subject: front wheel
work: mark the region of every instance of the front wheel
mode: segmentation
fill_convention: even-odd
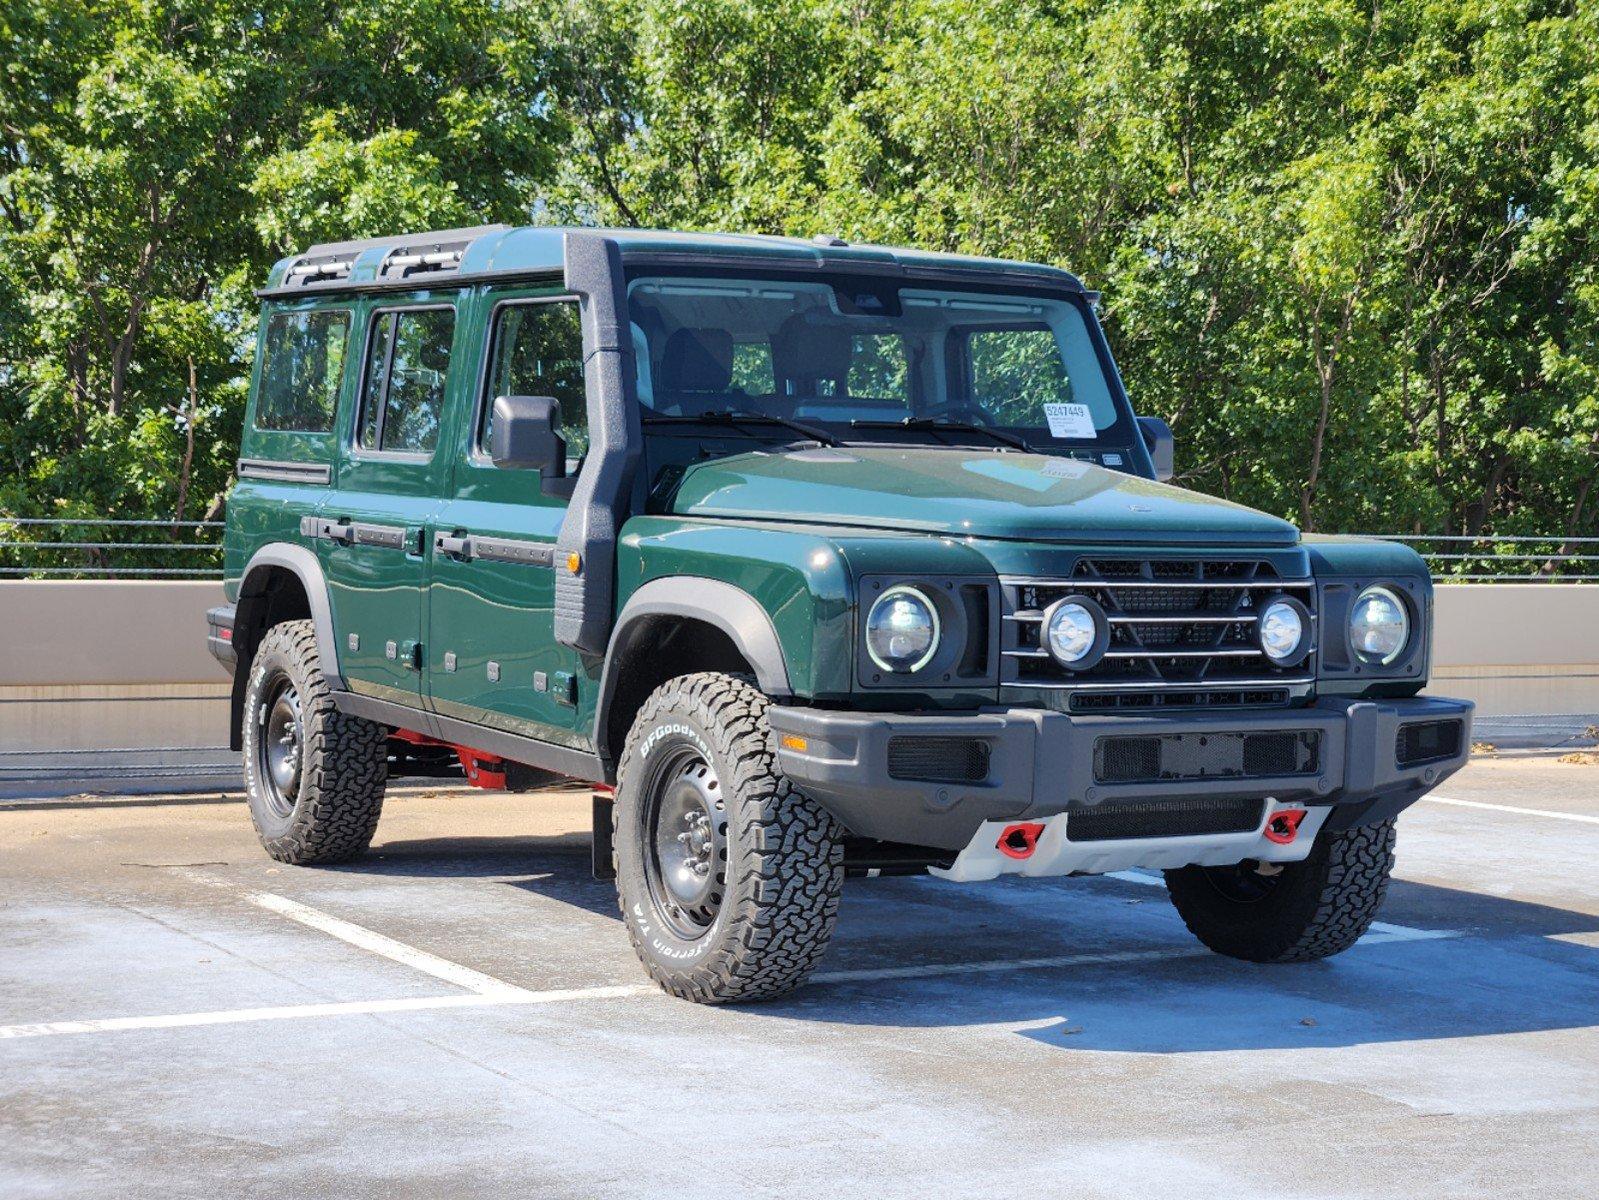
[[[1395,823],[1391,820],[1319,837],[1310,855],[1302,862],[1282,864],[1279,872],[1269,874],[1253,861],[1225,867],[1191,866],[1165,872],[1170,898],[1189,929],[1209,948],[1227,956],[1257,962],[1304,962],[1325,958],[1348,949],[1367,931],[1383,903],[1394,863]]]
[[[633,944],[648,973],[669,993],[707,1004],[775,997],[800,985],[821,958],[834,927],[843,877],[842,831],[829,814],[793,788],[777,769],[764,695],[743,678],[703,672],[671,680],[648,697],[631,730],[620,761],[614,809],[614,858],[621,911]]]
[[[245,696],[242,736],[244,773],[250,814],[263,846],[273,858],[290,864],[345,862],[366,850],[375,832],[385,793],[387,770],[387,733],[384,727],[337,711],[323,674],[311,621],[282,622],[268,630],[252,661]]]

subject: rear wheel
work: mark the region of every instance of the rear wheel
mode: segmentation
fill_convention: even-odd
[[[1256,962],[1303,962],[1324,958],[1348,949],[1367,931],[1384,901],[1394,862],[1395,822],[1390,821],[1320,836],[1310,854],[1303,862],[1282,864],[1279,872],[1268,873],[1253,861],[1226,867],[1191,866],[1165,872],[1170,898],[1190,930],[1208,947],[1224,955]]]
[[[252,660],[245,698],[242,735],[244,772],[251,818],[266,851],[278,861],[301,864],[348,861],[370,845],[381,811],[386,784],[387,732],[384,727],[337,711],[323,676],[311,621],[283,622],[269,630]]]
[[[674,679],[654,692],[641,709],[623,750],[613,812],[615,869],[622,913],[634,946],[648,973],[669,993],[706,1003],[764,999],[785,993],[802,982],[822,956],[834,926],[843,877],[842,831],[827,813],[794,789],[778,771],[766,717],[768,699],[746,680],[706,672]]]

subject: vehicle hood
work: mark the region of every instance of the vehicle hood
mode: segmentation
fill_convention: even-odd
[[[678,515],[830,524],[965,536],[1097,544],[1169,543],[1267,547],[1295,546],[1299,535],[1295,525],[1243,506],[1068,458],[945,447],[853,447],[757,451],[696,464],[685,470],[668,509]]]

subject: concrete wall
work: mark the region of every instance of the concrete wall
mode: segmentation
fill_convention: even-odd
[[[39,750],[225,747],[229,678],[205,648],[205,610],[224,601],[220,582],[104,581],[0,581],[0,753]]]
[[[222,599],[216,582],[54,582],[0,581],[0,752],[135,747],[201,748],[225,746],[228,679],[205,649],[205,610]],[[1599,713],[1599,585],[1441,585],[1436,592],[1433,691],[1478,701],[1483,715]]]
[[[1434,658],[1431,691],[1477,701],[1480,715],[1599,713],[1599,585],[1567,584],[1462,584],[1438,586],[1435,590]]]

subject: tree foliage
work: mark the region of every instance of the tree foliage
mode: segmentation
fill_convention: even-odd
[[[194,514],[228,479],[255,316],[250,292],[274,257],[311,241],[481,220],[593,222],[843,236],[1057,262],[1103,290],[1105,320],[1136,406],[1174,421],[1182,481],[1322,528],[1580,534],[1599,532],[1599,254],[1599,6],[1526,0],[647,0],[418,0],[244,5],[223,0],[14,0],[0,17],[8,58],[0,95],[0,512]],[[182,469],[188,430],[198,432],[192,470]]]

